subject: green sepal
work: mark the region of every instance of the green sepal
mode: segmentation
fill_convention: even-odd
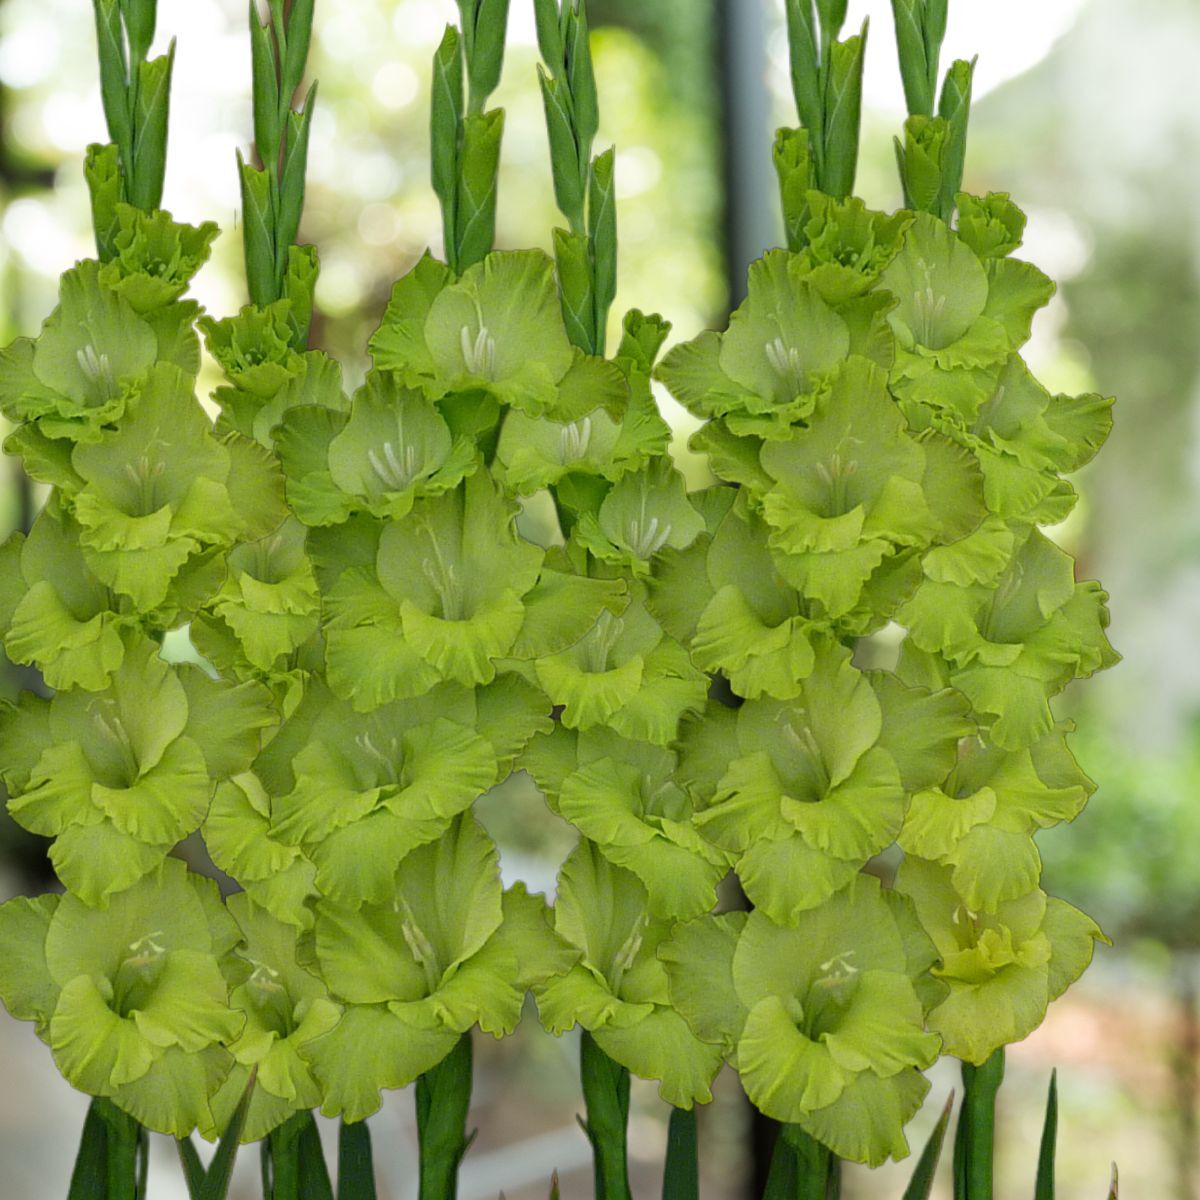
[[[445,252],[452,271],[457,271],[456,215],[460,157],[461,123],[465,112],[463,70],[459,31],[448,24],[443,37],[436,51],[433,62],[431,118],[432,147],[431,152],[432,185],[442,209]]]
[[[237,156],[241,190],[245,270],[252,304],[262,309],[280,299],[275,266],[275,220],[271,194],[272,186],[270,173],[245,162],[239,150]]]
[[[84,170],[90,198],[93,227],[95,234],[98,256],[102,262],[107,262],[113,256],[113,240],[116,230],[116,210],[124,195],[118,147],[112,143],[105,145],[93,143],[87,147]]]
[[[165,171],[170,89],[176,42],[172,38],[167,55],[137,63],[136,100],[133,111],[133,163],[126,179],[127,196],[131,203],[145,211],[153,211],[160,207]]]
[[[497,198],[500,149],[504,125],[504,109],[495,109],[484,113],[466,115],[462,122],[462,141],[456,199],[455,223],[456,259],[458,270],[463,271],[485,259],[492,249],[495,238],[495,215]]]

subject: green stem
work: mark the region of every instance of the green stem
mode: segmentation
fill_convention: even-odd
[[[628,1071],[607,1056],[586,1029],[581,1035],[581,1078],[586,1110],[585,1130],[593,1147],[596,1200],[632,1200],[627,1169],[627,1133],[630,1081]]]
[[[962,1070],[964,1089],[963,1107],[958,1136],[963,1138],[965,1146],[962,1167],[966,1200],[992,1200],[994,1183],[993,1172],[996,1097],[1004,1075],[1004,1052],[1002,1047],[997,1049],[985,1063],[978,1067],[964,1062]]]
[[[809,1135],[798,1125],[786,1124],[781,1126],[772,1159],[764,1200],[836,1200],[840,1193],[840,1160],[825,1146]]]
[[[133,1118],[106,1101],[101,1104],[100,1111],[107,1127],[107,1189],[106,1200],[136,1200],[138,1194],[139,1159],[138,1151],[141,1128]]]
[[[418,1078],[416,1088],[416,1108],[420,1157],[420,1200],[455,1200],[459,1165],[469,1145],[466,1128],[472,1085],[472,1042],[468,1033],[463,1035],[443,1061]]]
[[[672,1108],[668,1130],[663,1189],[663,1200],[699,1200],[699,1177],[698,1144],[696,1111],[694,1107],[690,1109]]]

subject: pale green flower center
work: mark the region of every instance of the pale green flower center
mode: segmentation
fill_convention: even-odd
[[[445,560],[439,542],[431,527],[427,526],[433,556],[422,559],[422,571],[441,601],[441,618],[447,620],[462,620],[466,614],[466,593],[461,575],[456,565]]]
[[[91,705],[92,721],[109,745],[117,751],[121,759],[125,774],[125,785],[131,785],[140,776],[140,765],[129,734],[113,700],[97,698]]]
[[[388,784],[399,784],[404,756],[399,739],[394,735],[389,737],[386,745],[382,748],[376,745],[370,733],[364,732],[355,736],[354,742],[366,759],[374,765],[377,772],[377,778]]]
[[[913,331],[917,341],[923,345],[934,345],[936,331],[944,316],[948,298],[944,292],[939,294],[930,284],[925,289],[914,292],[912,298],[912,309],[915,325]]]
[[[629,519],[624,530],[626,543],[635,556],[642,559],[648,559],[660,550],[669,539],[672,527],[669,522],[660,522],[658,517],[648,517],[643,516]]]
[[[584,417],[580,421],[567,424],[559,432],[559,458],[563,465],[580,460],[587,454],[592,434],[592,423],[590,417]]]
[[[777,337],[764,346],[764,352],[771,368],[776,375],[789,389],[794,394],[803,391],[805,383],[805,374],[799,351],[785,343],[782,337]]]
[[[601,673],[609,670],[609,655],[624,631],[624,621],[606,609],[602,613],[589,633],[584,640],[584,669],[590,673]]]
[[[649,918],[643,916],[639,919],[618,951],[613,961],[611,982],[614,993],[618,991],[625,975],[632,968],[644,942],[644,928]]]
[[[828,462],[818,462],[813,469],[829,493],[831,515],[840,515],[847,509],[847,484],[857,474],[858,464],[855,460],[843,457],[840,452],[836,451],[830,455]]]
[[[110,360],[106,354],[97,352],[94,344],[90,343],[75,352],[80,371],[97,390],[103,400],[109,400],[117,394],[118,388]]]
[[[124,464],[124,473],[134,487],[136,495],[136,512],[129,515],[138,516],[145,516],[156,512],[161,506],[158,494],[158,484],[165,474],[165,464],[161,461],[152,461],[148,455],[143,454],[136,461]]]
[[[430,994],[436,991],[441,981],[434,947],[418,925],[408,909],[408,904],[404,903],[405,915],[401,923],[401,931],[406,944],[416,963],[422,968]]]
[[[467,375],[494,381],[496,366],[496,343],[485,324],[481,324],[477,333],[472,337],[469,326],[463,326],[460,335],[461,351]]]
[[[391,441],[384,441],[380,452],[373,448],[368,450],[367,457],[373,471],[386,488],[395,491],[401,491],[408,487],[417,474],[420,465],[416,448],[411,445],[402,446],[398,455]]]

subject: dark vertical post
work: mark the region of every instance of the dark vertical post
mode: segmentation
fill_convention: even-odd
[[[721,125],[723,156],[724,225],[725,257],[731,309],[745,298],[747,266],[769,248],[779,244],[776,214],[776,182],[771,160],[772,124],[767,80],[768,0],[714,0],[716,63],[721,94]]]

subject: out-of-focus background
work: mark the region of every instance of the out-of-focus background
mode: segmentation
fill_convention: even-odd
[[[1120,667],[1067,693],[1062,708],[1079,722],[1075,751],[1101,787],[1082,817],[1041,837],[1047,888],[1095,914],[1114,941],[1036,1033],[1010,1051],[1000,1130],[999,1196],[1030,1192],[1042,1101],[1052,1065],[1060,1068],[1060,1196],[1101,1197],[1113,1158],[1119,1160],[1123,1195],[1191,1200],[1197,1196],[1200,938],[1200,136],[1200,7],[1192,0],[953,0],[945,57],[980,55],[965,186],[971,191],[1010,190],[1030,215],[1024,255],[1061,283],[1035,328],[1030,361],[1051,389],[1118,395],[1116,432],[1080,480],[1082,504],[1055,536],[1111,591]],[[724,320],[748,258],[778,241],[768,143],[775,124],[792,123],[781,0],[590,0],[604,143],[616,143],[622,306],[663,311],[681,340]],[[429,57],[455,7],[451,0],[340,0],[319,5],[311,68],[320,81],[303,236],[321,249],[318,341],[361,375],[365,345],[395,280],[440,233],[427,173]],[[57,275],[92,249],[81,161],[87,142],[105,140],[87,0],[5,0],[0,6],[0,343],[35,331],[54,303]],[[234,150],[250,142],[249,55],[242,0],[161,0],[158,44],[178,38],[165,206],[182,220],[216,219],[225,231],[196,291],[209,311],[226,315],[244,303]],[[517,1036],[499,1045],[478,1039],[477,1140],[464,1166],[461,1199],[541,1197],[556,1166],[568,1200],[591,1195],[587,1145],[576,1125],[575,1043],[548,1037],[528,1018]],[[0,1200],[59,1200],[85,1101],[61,1082],[32,1030],[0,1015]],[[503,246],[548,245],[554,212],[539,99],[531,0],[512,0],[510,47],[498,102],[507,108],[498,238]],[[851,0],[850,24],[871,17],[860,194],[879,208],[900,204],[890,141],[904,117],[887,0]],[[572,837],[520,775],[479,804],[504,851],[506,873],[547,889]],[[724,1074],[701,1124],[707,1198],[749,1197],[749,1119],[735,1079]],[[409,1093],[397,1094],[373,1122],[384,1197],[414,1197],[415,1134]],[[630,1144],[639,1196],[657,1191],[667,1112],[650,1087],[635,1084]],[[43,846],[0,816],[0,896],[47,887]],[[39,499],[8,460],[0,469],[0,537],[29,520]],[[847,1173],[846,1196],[900,1196],[910,1165]],[[168,1146],[156,1138],[153,1194],[162,1200],[185,1196]],[[956,1078],[944,1063],[912,1134],[922,1140]],[[669,403],[682,462],[697,486],[705,471],[684,449],[692,420]],[[14,694],[22,675],[6,667],[0,694]],[[242,1196],[254,1195],[249,1154]]]

